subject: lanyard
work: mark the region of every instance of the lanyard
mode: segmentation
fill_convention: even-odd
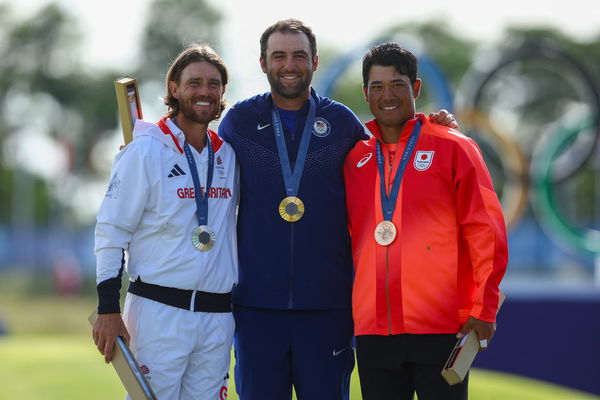
[[[197,207],[197,213],[198,223],[200,226],[204,225],[208,225],[208,200],[212,182],[214,161],[214,150],[207,134],[208,163],[207,180],[205,190],[203,193],[200,183],[195,161],[189,145],[187,141],[184,142],[184,149],[191,172],[195,190],[195,199]]]
[[[310,101],[310,109],[304,127],[296,161],[294,167],[293,175],[292,173],[287,148],[285,141],[283,129],[279,114],[275,107],[272,108],[272,119],[281,167],[283,177],[287,196],[295,196],[297,195],[309,146],[316,109],[315,103],[311,96]]]
[[[214,160],[214,150],[210,141],[210,135],[206,134],[206,145],[208,152],[208,163],[207,180],[205,189],[203,192],[202,190],[196,165],[191,149],[187,141],[184,142],[184,150],[193,180],[195,193],[195,200],[197,208],[197,212],[196,213],[199,226],[208,225],[208,199],[212,183]],[[171,131],[162,119],[159,125],[160,129],[166,134],[172,135]]]
[[[381,149],[381,145],[379,141],[376,142],[377,161],[380,177],[380,187],[382,208],[384,220],[391,221],[396,203],[402,178],[406,167],[416,145],[420,132],[422,126],[420,121],[417,121],[409,138],[405,148],[399,165],[395,175],[392,188],[388,197],[385,184],[384,165],[384,157]]]

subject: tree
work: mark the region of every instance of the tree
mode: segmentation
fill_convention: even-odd
[[[48,186],[48,190],[26,190],[44,197],[33,202],[48,208],[35,214],[38,223],[48,223],[41,217],[50,215],[50,208],[57,219],[72,220],[79,212],[83,217],[82,223],[89,223],[89,218],[95,211],[95,206],[75,205],[77,195],[104,181],[111,156],[101,164],[105,167],[99,169],[92,156],[102,141],[114,135],[118,127],[117,110],[113,81],[125,73],[108,67],[90,73],[81,60],[86,59],[81,47],[82,34],[76,19],[56,3],[48,3],[31,15],[23,18],[16,18],[8,5],[0,4],[0,134],[0,145],[4,150],[0,155],[0,180],[4,187],[11,188],[10,184],[24,180],[39,185]],[[144,83],[151,83],[162,91],[164,75],[172,57],[179,53],[184,43],[194,41],[216,42],[220,14],[203,1],[189,0],[157,0],[150,4],[149,18],[144,31],[140,64],[132,73]],[[17,143],[24,138],[53,147],[57,156],[63,160],[60,168],[52,169],[53,160],[45,165],[41,162],[43,155],[23,155],[22,147],[8,152],[8,143]],[[11,190],[2,190],[0,194],[2,204],[13,204]],[[14,213],[10,205],[0,215],[0,223]],[[11,177],[15,170],[21,175],[16,178]],[[149,93],[155,98],[163,93]]]
[[[144,36],[142,42],[142,50],[141,61],[137,75],[144,81],[158,80],[160,76],[164,78],[168,66],[185,45],[194,42],[200,42],[207,43],[218,50],[218,34],[217,29],[222,18],[220,12],[213,8],[204,0],[156,0],[150,5],[149,17],[144,30]]]

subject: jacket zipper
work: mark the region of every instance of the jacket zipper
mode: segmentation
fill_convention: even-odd
[[[289,280],[288,284],[289,288],[288,309],[293,309],[294,305],[293,290],[293,285],[294,247],[294,223],[290,223],[290,249]],[[295,142],[295,132],[284,127],[284,132],[290,132],[290,145]],[[291,156],[290,159],[290,166],[293,172],[295,165],[295,160],[291,163]]]
[[[391,306],[391,302],[389,290],[389,244],[386,248],[386,290],[387,315],[388,331],[388,335],[392,335],[392,321]],[[389,161],[389,176],[388,185],[392,186],[391,177],[393,167],[393,163]],[[387,192],[389,193],[390,189],[388,186]]]
[[[293,296],[293,276],[294,244],[294,223],[290,223],[290,253],[289,276],[289,292],[288,305],[288,309],[292,309],[294,305]]]
[[[389,257],[388,259],[389,251],[389,246],[386,246],[386,298],[387,308],[388,322],[388,335],[392,335],[392,329],[391,304],[389,292]]]

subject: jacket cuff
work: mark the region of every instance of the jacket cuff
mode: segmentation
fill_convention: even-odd
[[[120,297],[121,281],[120,277],[114,277],[101,282],[97,286],[97,291],[99,303],[98,304],[98,314],[120,313]]]
[[[492,323],[496,322],[496,316],[497,310],[490,310],[490,307],[486,307],[480,304],[474,304],[471,310],[471,316],[483,321]]]

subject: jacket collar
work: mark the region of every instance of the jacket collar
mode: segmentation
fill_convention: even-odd
[[[181,154],[184,154],[183,147],[185,140],[185,135],[171,119],[165,117],[157,124],[150,123],[142,120],[137,120],[135,124],[133,135],[134,139],[141,136],[151,136],[157,139],[168,147]],[[215,153],[219,150],[223,143],[222,139],[215,132],[210,129],[207,129],[207,133],[209,137],[209,141],[213,147]],[[162,123],[165,128],[161,129]]]
[[[260,105],[259,113],[261,122],[266,123],[271,122],[271,110],[274,105],[270,91],[263,96],[263,100]],[[314,99],[317,109],[321,98],[311,86],[310,91],[310,96]],[[302,109],[307,106],[305,104]]]
[[[421,121],[422,125],[427,125],[428,121],[424,114],[420,113],[416,113],[414,118],[407,121],[402,131],[399,141],[407,141],[417,121]],[[376,137],[378,141],[383,142],[382,134],[380,128],[376,119],[367,122],[365,125],[370,132]]]

